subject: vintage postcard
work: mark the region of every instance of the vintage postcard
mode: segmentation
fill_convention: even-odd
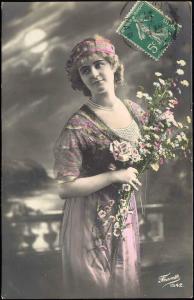
[[[193,255],[192,148],[192,5],[191,1],[127,1],[2,2],[2,207],[2,284],[1,299],[48,299],[193,298],[193,278],[192,259]]]

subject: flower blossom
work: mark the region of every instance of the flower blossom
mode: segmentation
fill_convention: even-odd
[[[174,105],[177,105],[178,104],[178,100],[174,99],[169,100],[170,103]]]
[[[173,95],[172,91],[169,90],[167,91],[170,97],[174,96]]]
[[[99,218],[103,219],[104,218],[106,217],[106,212],[104,210],[100,210],[98,213]]]
[[[178,75],[183,75],[184,73],[185,72],[181,69],[177,69],[176,72]]]
[[[141,99],[142,98],[144,94],[140,91],[138,91],[136,95],[136,97]]]
[[[190,116],[187,116],[186,118],[188,123],[190,124],[191,123],[191,119]]]
[[[164,80],[160,78],[158,79],[160,83],[164,86],[165,84],[165,80]]]
[[[124,162],[129,160],[131,156],[132,147],[130,143],[125,141],[121,142],[121,143],[116,140],[117,141],[113,141],[110,145],[110,150],[113,154],[115,160],[118,160]]]
[[[179,82],[184,86],[188,87],[189,86],[189,82],[187,80],[183,80]]]
[[[122,212],[120,213],[124,215],[128,213],[128,208],[124,207],[122,208],[121,208],[120,212]]]
[[[114,230],[115,229],[119,228],[119,222],[115,222],[114,226]]]
[[[186,64],[187,63],[183,60],[177,60],[177,64],[179,64],[181,66],[185,66]]]
[[[131,186],[128,184],[123,184],[122,187],[123,190],[126,191],[130,191],[131,190]]]
[[[159,72],[155,72],[155,74],[158,78],[159,77],[163,75]]]
[[[121,230],[119,228],[115,228],[113,233],[115,237],[119,237],[121,234]]]
[[[183,124],[181,122],[177,122],[179,128],[183,128]]]
[[[154,82],[153,85],[157,87],[160,87],[160,84],[158,82]]]
[[[120,199],[120,202],[122,206],[126,205],[126,200],[124,199]]]
[[[178,125],[174,118],[173,112],[169,110],[166,110],[160,117],[161,120],[165,120],[168,122],[166,123],[171,123],[175,126],[178,127]]]

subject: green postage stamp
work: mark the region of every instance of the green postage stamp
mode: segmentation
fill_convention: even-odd
[[[120,25],[116,32],[121,35],[127,40],[146,53],[151,57],[157,61],[162,55],[168,47],[175,39],[177,34],[182,26],[178,24],[167,16],[164,15],[163,12],[150,3],[146,1],[137,1],[137,2],[126,16]]]

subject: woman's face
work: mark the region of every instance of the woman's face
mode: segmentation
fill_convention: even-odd
[[[92,55],[86,57],[81,60],[78,66],[79,73],[82,81],[90,91],[93,97],[94,96],[99,94],[108,93],[109,90],[110,91],[114,90],[114,73],[115,71],[108,61],[107,61],[99,55],[97,54],[90,54]]]

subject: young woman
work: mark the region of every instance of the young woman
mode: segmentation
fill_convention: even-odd
[[[112,226],[103,224],[99,220],[97,209],[99,205],[103,206],[108,215],[114,208],[114,203],[120,200],[118,192],[118,188],[124,183],[130,185],[137,190],[141,184],[137,178],[138,172],[133,168],[115,170],[113,166],[113,158],[109,148],[112,141],[129,141],[133,144],[140,136],[140,130],[142,109],[131,100],[120,100],[115,93],[116,86],[123,81],[123,68],[115,52],[115,48],[109,40],[99,36],[94,37],[86,39],[75,46],[67,63],[67,71],[73,89],[77,89],[83,92],[90,99],[68,120],[57,141],[55,149],[55,170],[56,178],[59,184],[61,197],[65,199],[64,213],[61,234],[61,239],[65,293],[63,297],[80,298],[105,298],[140,297],[140,291],[139,275],[140,266],[138,222],[135,196],[133,192],[130,200],[133,212],[128,215],[127,221],[129,225],[124,231],[124,239],[120,239],[114,236]],[[113,256],[115,240],[119,243],[118,254]]]

